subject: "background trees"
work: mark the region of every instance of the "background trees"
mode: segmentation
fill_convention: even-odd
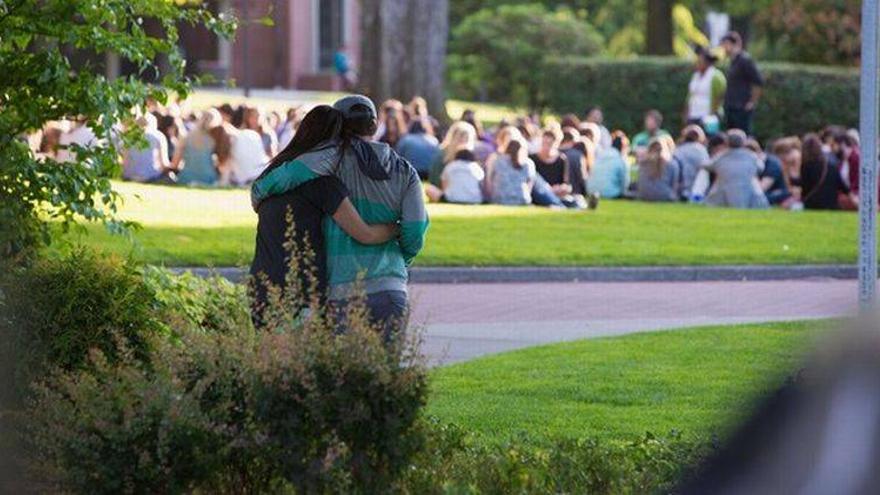
[[[408,99],[418,94],[426,99],[432,114],[442,117],[446,115],[445,106],[445,64],[448,32],[449,28],[448,0],[362,0],[362,34],[360,80],[363,91],[377,101],[393,98]]]
[[[191,81],[184,76],[185,61],[176,48],[179,24],[202,24],[223,36],[231,36],[235,26],[233,20],[214,15],[198,2],[141,0],[15,0],[0,2],[0,120],[0,249],[4,257],[20,253],[43,239],[48,243],[50,221],[58,221],[65,230],[79,219],[103,221],[116,230],[125,225],[112,218],[117,199],[108,180],[117,168],[117,147],[130,145],[143,138],[137,131],[121,132],[116,123],[133,121],[132,110],[141,107],[150,97],[164,102],[168,90],[185,94]],[[23,136],[49,121],[75,117],[93,130],[100,145],[90,149],[76,149],[76,162],[62,165],[50,159],[37,159],[31,152]],[[114,53],[137,68],[137,74],[109,81],[103,74],[104,53]],[[148,19],[158,21],[160,34],[149,34],[144,25]],[[144,80],[160,81],[161,86],[150,84]]]

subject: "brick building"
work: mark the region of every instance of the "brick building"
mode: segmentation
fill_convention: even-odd
[[[310,89],[319,90],[339,89],[339,81],[334,77],[333,56],[339,46],[346,46],[353,63],[358,66],[360,34],[360,8],[357,0],[209,0],[210,7],[216,12],[232,12],[242,21],[234,41],[222,40],[202,27],[180,26],[180,47],[187,60],[187,70],[192,74],[212,74],[220,81],[234,80],[237,87]],[[118,61],[108,60],[107,71],[109,75],[127,73],[133,69]],[[272,17],[274,26],[268,26],[256,21],[267,16]]]

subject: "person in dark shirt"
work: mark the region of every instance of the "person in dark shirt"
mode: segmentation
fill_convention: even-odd
[[[568,127],[563,129],[563,136],[562,141],[559,147],[560,152],[564,155],[567,161],[568,171],[572,189],[572,194],[586,196],[587,192],[586,185],[588,164],[590,159],[584,151],[579,132],[576,128]]]
[[[814,134],[808,134],[803,140],[803,157],[801,175],[803,202],[806,209],[829,210],[839,210],[839,195],[845,195],[853,203],[857,204],[857,200],[852,194],[849,187],[843,182],[838,168],[828,162],[827,155],[823,152],[820,138]]]
[[[326,293],[327,280],[326,263],[322,225],[325,217],[330,216],[344,231],[363,244],[382,244],[397,235],[397,226],[389,224],[366,225],[350,201],[347,188],[335,175],[316,177],[287,193],[267,198],[260,203],[257,213],[258,219],[254,258],[250,268],[252,305],[252,317],[255,327],[262,328],[267,324],[265,311],[270,303],[270,293],[277,288],[282,294],[289,289],[299,290],[297,294],[286,294],[281,302],[293,302],[299,305],[294,312],[308,306],[314,301],[322,302]],[[280,166],[326,146],[334,146],[342,126],[343,114],[329,106],[323,105],[315,108],[304,118],[295,136],[285,149],[272,159],[262,175]],[[287,276],[292,265],[299,270],[294,280]],[[296,288],[287,287],[290,281],[295,281]],[[298,256],[297,263],[291,264],[294,254]]]
[[[760,184],[770,205],[777,206],[783,206],[792,196],[787,185],[784,174],[781,161],[775,156],[771,154],[765,153],[758,141],[754,139],[749,139],[746,146],[755,153],[764,164],[764,169],[760,172],[759,177]]]
[[[738,32],[731,31],[722,38],[722,45],[731,62],[728,70],[727,79],[728,83],[725,95],[724,106],[728,129],[741,129],[748,135],[752,134],[754,112],[760,98],[764,81],[754,61],[748,53],[744,51],[742,38]]]

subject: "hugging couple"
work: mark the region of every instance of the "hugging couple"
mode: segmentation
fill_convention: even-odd
[[[329,303],[338,328],[345,329],[344,315],[353,297],[364,295],[368,320],[382,331],[387,342],[405,327],[408,307],[407,286],[408,266],[423,247],[428,224],[421,184],[416,170],[387,144],[371,141],[378,125],[375,104],[365,96],[355,95],[342,98],[332,106],[318,105],[306,115],[289,145],[275,156],[251,186],[251,202],[259,217],[254,260],[251,266],[254,323],[258,328],[265,326],[270,287],[290,290],[285,281],[293,281],[300,292],[295,298],[302,307],[290,308],[295,315],[314,301]],[[299,256],[299,261],[290,262],[293,256]],[[288,275],[292,266],[297,272]]]

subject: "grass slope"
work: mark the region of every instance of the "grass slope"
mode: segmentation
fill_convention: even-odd
[[[834,323],[827,321],[698,328],[591,340],[540,347],[488,357],[435,370],[432,376],[432,393],[427,413],[485,435],[488,441],[499,441],[523,432],[532,437],[598,437],[611,440],[634,439],[649,431],[661,435],[676,429],[687,438],[706,440],[715,432],[723,435],[733,422],[743,419],[757,398],[781,385],[788,374],[794,371],[820,332]]]
[[[625,201],[604,201],[596,212],[553,211],[545,209],[484,206],[429,205],[431,220],[427,246],[417,260],[417,265],[586,265],[609,266],[739,264],[853,263],[856,259],[857,217],[851,213],[835,212],[738,211],[677,204],[653,204]],[[127,199],[121,210],[121,217],[140,222],[144,228],[136,234],[136,245],[121,237],[109,236],[100,226],[91,226],[81,242],[121,253],[130,253],[147,262],[170,265],[223,266],[248,264],[252,256],[256,220],[245,190],[192,189],[119,183],[115,185]]]

